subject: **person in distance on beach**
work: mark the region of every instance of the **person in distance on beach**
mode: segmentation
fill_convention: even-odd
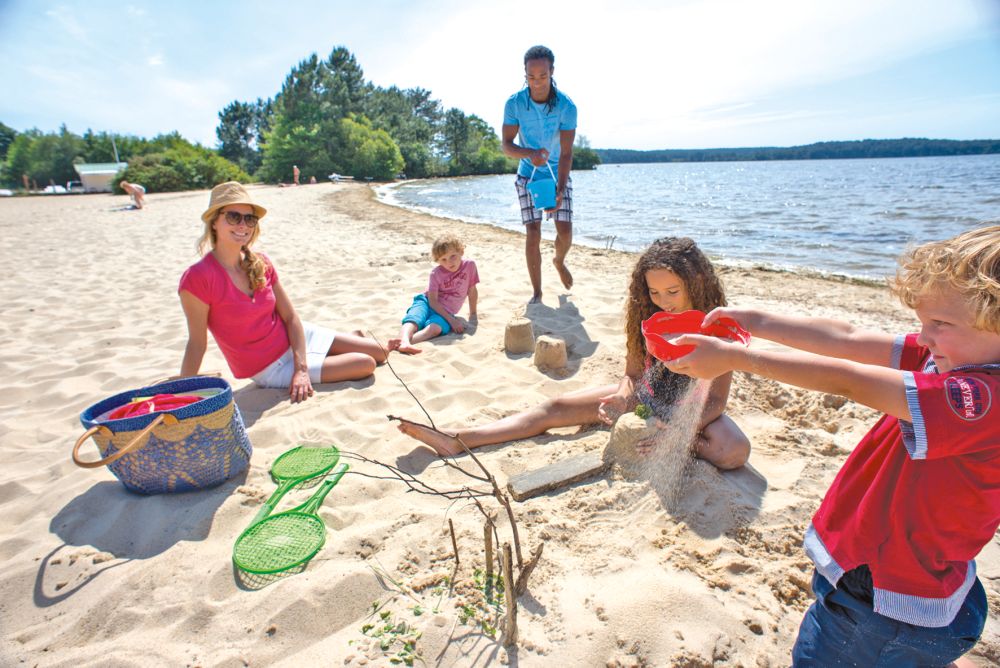
[[[122,180],[119,185],[124,192],[129,195],[132,204],[135,209],[141,209],[144,207],[145,201],[144,197],[146,192],[145,187],[139,184],[129,182],[125,180]]]
[[[640,323],[659,311],[675,313],[693,309],[707,311],[726,304],[723,287],[708,259],[691,239],[666,237],[656,241],[638,258],[631,277],[626,306],[626,355],[625,373],[619,383],[576,391],[548,400],[537,406],[488,424],[447,434],[409,421],[402,421],[398,428],[404,433],[430,446],[443,457],[464,452],[455,435],[471,448],[537,436],[552,428],[605,423],[610,425],[624,412],[632,410],[640,402],[649,406],[656,417],[669,424],[677,402],[687,394],[691,380],[671,371],[646,351]],[[750,442],[735,422],[724,413],[731,383],[731,374],[722,374],[710,384],[694,445],[695,454],[722,469],[740,468],[749,458]]]
[[[807,389],[841,395],[885,413],[846,459],[805,532],[804,549],[815,565],[812,588],[818,599],[805,613],[792,654],[794,666],[947,666],[970,650],[982,634],[988,609],[985,591],[976,574],[975,557],[1000,527],[1000,312],[1000,224],[971,230],[952,239],[920,245],[904,254],[891,287],[903,303],[914,310],[921,324],[920,332],[901,335],[859,330],[844,322],[740,309],[718,308],[706,316],[706,325],[723,316],[734,318],[755,336],[779,342],[797,351],[752,350],[710,338],[685,334],[676,343],[696,345],[695,351],[667,364],[673,371],[707,379],[741,370]]]
[[[213,188],[208,208],[202,215],[204,231],[198,245],[200,253],[210,249],[201,260],[187,269],[181,278],[178,290],[188,327],[188,339],[180,371],[181,376],[197,375],[207,347],[207,331],[211,332],[236,378],[251,378],[260,387],[288,388],[292,402],[303,401],[314,394],[313,384],[362,379],[372,375],[377,365],[385,361],[386,354],[374,340],[361,336],[360,332],[342,334],[301,321],[284,290],[272,261],[264,254],[251,250],[260,233],[259,222],[267,210],[253,201],[240,182],[225,182]]]
[[[571,289],[573,278],[564,261],[572,243],[572,181],[570,175],[577,122],[577,109],[571,99],[557,88],[552,76],[554,71],[554,53],[544,46],[533,46],[524,54],[525,87],[510,97],[505,104],[502,131],[502,149],[506,155],[519,160],[515,185],[526,235],[525,256],[533,293],[529,303],[539,303],[542,298],[542,266],[540,246],[543,211],[535,207],[527,188],[530,179],[556,179],[556,206],[545,212],[555,222],[556,232],[554,264],[565,288]],[[521,144],[514,144],[519,135]]]
[[[464,333],[467,324],[457,317],[467,297],[469,302],[469,322],[476,323],[479,279],[476,262],[462,258],[465,251],[464,244],[455,236],[443,236],[434,241],[432,248],[432,257],[438,266],[432,270],[427,291],[416,296],[403,319],[399,338],[389,340],[387,346],[390,351],[395,350],[407,354],[417,354],[422,351],[414,345],[451,332]]]

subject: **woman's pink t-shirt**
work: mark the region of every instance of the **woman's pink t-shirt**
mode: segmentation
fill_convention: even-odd
[[[277,312],[273,286],[278,284],[278,276],[269,258],[261,254],[267,266],[264,287],[256,289],[252,298],[237,288],[213,254],[209,253],[201,260],[187,269],[181,278],[178,291],[187,291],[209,306],[208,326],[235,377],[240,378],[251,377],[263,370],[282,355],[290,346],[285,324]]]

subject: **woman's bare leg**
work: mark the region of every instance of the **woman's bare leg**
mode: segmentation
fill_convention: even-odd
[[[377,365],[385,362],[387,353],[375,340],[355,333],[349,334],[337,333],[324,361],[321,373],[321,382],[327,383],[367,378],[373,374]]]
[[[379,343],[373,339],[355,334],[337,333],[333,343],[328,352],[328,357],[341,355],[347,353],[362,353],[372,358],[378,364],[382,364],[386,361],[387,353]]]
[[[599,423],[598,411],[599,399],[612,393],[617,389],[617,384],[581,390],[547,400],[536,406],[485,425],[446,434],[409,422],[401,422],[398,428],[402,432],[431,447],[442,456],[459,454],[465,451],[454,436],[459,437],[469,448],[473,448],[536,436],[552,428]]]

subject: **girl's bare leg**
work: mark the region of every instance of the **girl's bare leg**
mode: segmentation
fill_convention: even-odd
[[[723,414],[705,427],[696,439],[695,450],[696,456],[707,461],[724,470],[740,468],[748,461],[751,447],[749,439],[732,419]]]
[[[599,423],[598,411],[599,399],[612,393],[617,389],[617,384],[600,387],[584,389],[549,400],[529,409],[482,426],[446,433],[437,432],[427,427],[407,422],[401,422],[398,428],[402,432],[431,447],[442,456],[459,454],[465,451],[454,436],[459,436],[469,448],[473,448],[536,436],[552,428]]]

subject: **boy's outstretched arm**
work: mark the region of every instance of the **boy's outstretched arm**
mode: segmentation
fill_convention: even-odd
[[[753,309],[744,309],[723,307],[712,310],[705,318],[705,324],[709,324],[721,317],[729,317],[734,319],[754,336],[777,342],[787,346],[827,356],[850,360],[861,363],[885,366],[890,364],[895,337],[889,334],[856,328],[849,323],[839,320],[770,313]]]
[[[906,400],[906,392],[902,373],[898,370],[800,351],[769,351],[751,350],[741,344],[726,342],[716,338],[697,335],[685,335],[673,341],[675,345],[695,345],[696,349],[689,354],[665,364],[672,371],[699,378],[714,378],[729,371],[740,370],[799,387],[845,396],[857,402],[907,421],[912,419]]]

